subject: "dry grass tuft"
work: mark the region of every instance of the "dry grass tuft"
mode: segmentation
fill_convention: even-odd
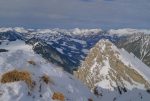
[[[35,66],[36,65],[35,61],[31,60],[29,61],[28,62],[28,63],[34,65]]]
[[[65,101],[65,98],[63,94],[59,92],[54,92],[52,99],[55,100],[61,101]]]
[[[14,71],[10,71],[2,75],[1,82],[2,83],[7,83],[21,81],[25,81],[26,82],[28,86],[32,88],[33,86],[33,85],[30,73],[26,71],[24,71],[12,70]]]
[[[49,77],[48,75],[45,75],[40,78],[47,84],[50,83],[54,84],[53,83],[53,82]]]

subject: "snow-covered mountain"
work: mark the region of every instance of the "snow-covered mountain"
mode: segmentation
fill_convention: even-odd
[[[51,63],[44,59],[39,55],[35,53],[32,49],[32,46],[25,44],[25,42],[20,40],[12,41],[5,40],[1,40],[1,42],[0,49],[4,49],[8,51],[6,51],[0,52],[0,101],[57,101],[55,100],[64,101],[99,101],[95,96],[95,95],[90,92],[87,87],[70,74],[64,71],[57,66]]]
[[[41,54],[44,58],[61,66],[65,67],[65,70],[71,72],[76,69],[85,58],[91,48],[101,39],[108,39],[119,47],[121,47],[125,48],[128,52],[132,52],[134,54],[149,66],[149,52],[149,42],[150,38],[148,37],[150,34],[148,34],[149,30],[126,29],[124,29],[104,31],[101,29],[79,29],[77,28],[69,30],[55,28],[57,29],[27,29],[21,28],[15,27],[17,28],[0,28],[0,35],[1,33],[0,39],[7,39],[11,41],[18,39],[20,39],[26,41],[26,43],[31,44],[32,44],[36,53]],[[57,59],[51,55],[52,51],[55,51],[55,55],[60,58],[58,62]],[[144,36],[144,43],[143,45],[143,41],[139,40],[140,36],[141,34],[143,38]],[[147,48],[144,48],[144,51],[142,47],[145,47],[145,42],[147,42]],[[48,50],[45,55],[43,52],[44,51]],[[43,50],[38,50],[41,49]]]
[[[137,58],[133,54],[129,54],[128,52],[123,49],[118,49],[114,44],[107,40],[100,40],[90,51],[86,58],[83,62],[81,66],[78,70],[74,72],[74,75],[80,79],[84,83],[102,100],[99,101],[148,101],[150,97],[149,91],[150,89],[150,68],[143,63]]]

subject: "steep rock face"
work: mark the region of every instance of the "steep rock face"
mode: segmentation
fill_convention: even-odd
[[[68,71],[68,72],[72,73],[73,70],[71,69],[77,65],[72,61],[71,60],[71,59],[66,56],[68,55],[63,54],[58,51],[56,47],[53,46],[48,44],[40,39],[32,38],[30,40],[26,41],[26,43],[31,45],[33,46],[32,50],[33,49],[35,53],[42,55],[42,57],[49,61],[50,62],[51,62],[60,66],[64,68],[64,70]]]
[[[149,73],[144,70],[150,71],[148,67],[135,57],[128,53],[124,50],[123,49],[119,49],[109,41],[107,40],[100,40],[90,51],[85,60],[82,64],[80,68],[76,72],[75,70],[74,75],[86,84],[95,93],[101,96],[103,95],[106,90],[110,91],[110,92],[105,95],[109,95],[112,90],[112,92],[117,92],[120,94],[122,94],[128,91],[133,89],[133,88],[146,90],[150,88],[149,79]],[[140,70],[138,69],[140,68],[144,68],[146,69]],[[116,97],[116,95],[112,96],[115,97]],[[111,96],[113,93],[110,94]],[[139,64],[136,63],[139,62]]]

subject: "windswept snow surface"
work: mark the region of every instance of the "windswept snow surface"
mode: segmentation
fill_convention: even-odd
[[[28,87],[24,81],[15,82],[3,84],[4,83],[0,83],[0,101],[54,101],[52,98],[54,92],[59,92],[63,94],[65,98],[65,101],[88,101],[89,98],[93,99],[93,101],[99,101],[90,91],[90,90],[70,74],[67,73],[55,65],[52,64],[43,59],[41,56],[34,53],[31,46],[27,45],[22,41],[18,40],[11,42],[6,43],[8,44],[3,43],[0,45],[0,49],[6,49],[9,51],[7,52],[0,53],[0,76],[7,72],[14,70],[24,71],[28,71],[31,75],[32,79],[36,84],[32,90]],[[48,75],[48,76],[52,82],[48,84],[44,83],[45,82],[40,81],[40,77],[44,76],[42,75]],[[29,64],[28,61],[32,61],[31,60],[35,62],[35,65]],[[29,92],[31,93],[29,95],[28,91]],[[39,90],[41,87],[41,91]]]
[[[112,49],[117,52],[119,52],[119,56],[120,60],[124,62],[124,64],[131,68],[132,68],[139,72],[139,74],[141,74],[150,84],[150,75],[149,71],[150,73],[150,68],[146,65],[132,53],[128,53],[125,49],[121,48],[123,49],[119,49],[114,45],[112,45]],[[108,39],[107,41],[109,42]]]
[[[146,65],[134,55],[131,53],[130,54],[125,50],[123,48],[119,50],[121,51],[120,52],[121,56],[120,54],[120,59],[122,59],[126,65],[131,65],[128,67],[131,67],[140,73],[144,78],[150,82],[150,68]]]
[[[23,50],[29,52],[33,52],[32,49],[32,47],[26,44],[25,43],[25,42],[18,40],[14,41],[11,41],[13,42],[7,41],[2,41],[2,44],[0,45],[0,49],[6,49],[11,51],[9,52],[13,52],[19,50]]]
[[[123,61],[126,66],[127,64],[127,66],[132,68],[139,72],[139,74],[140,74],[144,77],[146,77],[144,78],[150,82],[150,75],[149,71],[150,73],[150,68],[146,65],[132,53],[128,53],[125,49],[122,48],[122,49],[117,48],[115,45],[113,45],[111,46],[114,51],[119,52],[119,55],[118,55],[121,61]],[[107,41],[109,42],[108,39]]]

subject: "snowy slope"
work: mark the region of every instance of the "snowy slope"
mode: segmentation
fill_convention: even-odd
[[[130,53],[131,52],[137,57],[141,60],[147,65],[150,67],[150,30],[142,29],[133,29],[127,28],[129,29],[122,29],[114,30],[112,29],[107,32],[111,35],[123,36],[127,38],[124,38],[124,40],[120,40],[116,45],[120,48],[124,48],[126,50]]]
[[[55,92],[59,92],[64,95],[65,101],[88,101],[89,97],[95,101],[99,101],[88,89],[88,88],[81,83],[75,78],[71,75],[65,72],[55,65],[52,64],[42,58],[41,56],[34,53],[31,46],[27,45],[22,41],[18,40],[15,41],[9,42],[4,42],[0,45],[0,49],[6,49],[9,51],[7,52],[1,52],[0,55],[0,73],[1,81],[4,74],[14,70],[23,71],[27,71],[30,73],[32,81],[34,81],[34,86],[31,90],[30,88],[25,82],[25,81],[12,82],[8,83],[0,83],[0,101],[55,101],[51,98],[53,98]],[[49,78],[51,82],[50,81],[47,85],[44,81],[41,81],[41,77],[46,74]],[[28,62],[33,60],[33,63]]]
[[[150,70],[147,65],[146,65],[133,54],[131,53],[129,54],[126,50],[122,49],[121,48],[120,53],[122,57],[120,57],[121,61],[122,59],[126,65],[130,65],[130,67],[131,67],[140,73],[146,80],[150,82],[150,73],[149,72]]]
[[[138,34],[134,34],[127,37],[129,38],[126,38],[126,40],[118,42],[118,47],[123,48],[129,52],[132,52],[137,57],[141,60],[147,65],[150,66],[150,34],[136,33]]]
[[[150,97],[149,93],[146,91],[149,91],[150,87],[150,73],[149,75],[150,70],[148,66],[147,66],[132,54],[130,54],[126,51],[123,49],[119,49],[113,44],[110,41],[106,40],[100,40],[90,51],[86,58],[83,62],[81,66],[78,70],[74,72],[74,75],[84,82],[101,100],[102,101],[123,101],[127,100],[132,101],[137,101],[141,100],[144,101],[148,101]]]

